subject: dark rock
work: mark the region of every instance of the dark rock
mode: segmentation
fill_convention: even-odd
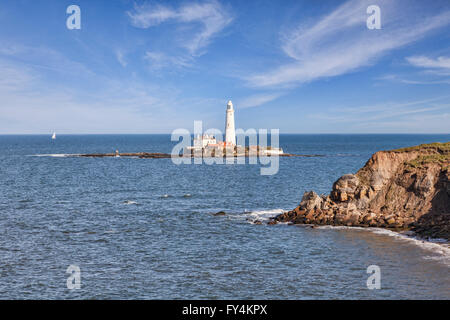
[[[312,191],[304,193],[301,201],[297,208],[279,215],[272,220],[299,224],[334,225],[373,227],[382,227],[396,229],[410,229],[422,236],[442,238],[450,240],[450,142],[446,143],[437,143],[390,151],[382,151],[375,153],[357,173],[344,175],[333,184],[333,188],[329,196],[320,196]]]

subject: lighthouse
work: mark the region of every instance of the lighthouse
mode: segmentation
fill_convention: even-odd
[[[225,135],[225,143],[228,144],[236,145],[235,123],[234,118],[234,111],[232,103],[230,99],[227,104],[226,114]]]

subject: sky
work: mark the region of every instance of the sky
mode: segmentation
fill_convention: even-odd
[[[116,133],[169,133],[178,128],[193,130],[194,120],[203,120],[203,129],[216,128],[223,130],[227,100],[231,99],[235,107],[236,128],[279,129],[281,133],[450,133],[450,2],[446,0],[423,1],[403,0],[356,0],[210,1],[48,0],[42,1],[0,0],[0,134],[46,134],[55,131],[61,134]],[[80,29],[68,29],[66,21],[72,14],[65,11],[71,4],[80,7]],[[373,12],[366,13],[370,4],[380,7],[381,29],[369,29],[366,22]]]

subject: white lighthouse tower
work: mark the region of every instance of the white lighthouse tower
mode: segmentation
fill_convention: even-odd
[[[225,142],[228,144],[236,145],[235,123],[234,118],[234,111],[232,103],[230,99],[227,104],[226,114],[225,135]]]

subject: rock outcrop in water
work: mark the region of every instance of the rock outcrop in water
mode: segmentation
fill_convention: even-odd
[[[117,151],[114,153],[102,153],[84,154],[80,154],[64,155],[70,157],[76,157],[97,158],[120,157],[126,157],[149,158],[170,158],[174,157],[177,158],[181,155],[175,155],[164,153],[157,153],[153,152],[153,153],[146,152],[124,153],[120,153]],[[321,157],[324,155],[312,154],[294,154],[282,153],[284,154],[270,155],[266,156],[289,157]],[[193,153],[194,154],[186,154],[182,156],[194,158],[197,157],[203,157],[205,158],[210,157],[214,157],[216,156],[206,155],[202,153],[198,155]],[[233,157],[249,157],[248,153],[243,154],[234,154]],[[259,156],[265,156],[260,154],[256,154]]]
[[[161,153],[150,153],[146,152],[130,153],[120,153],[117,151],[114,153],[105,153],[85,154],[81,154],[75,155],[73,156],[82,157],[100,158],[109,157],[128,157],[149,158],[171,158],[171,154]]]
[[[272,220],[280,222],[291,222],[295,224],[308,224],[344,226],[379,227],[408,230],[412,230],[423,236],[450,240],[450,143],[436,143],[389,151],[381,151],[374,154],[365,165],[355,174],[347,174],[338,179],[333,185],[330,195],[318,195],[312,191],[305,193],[299,206],[293,210],[279,215]]]

